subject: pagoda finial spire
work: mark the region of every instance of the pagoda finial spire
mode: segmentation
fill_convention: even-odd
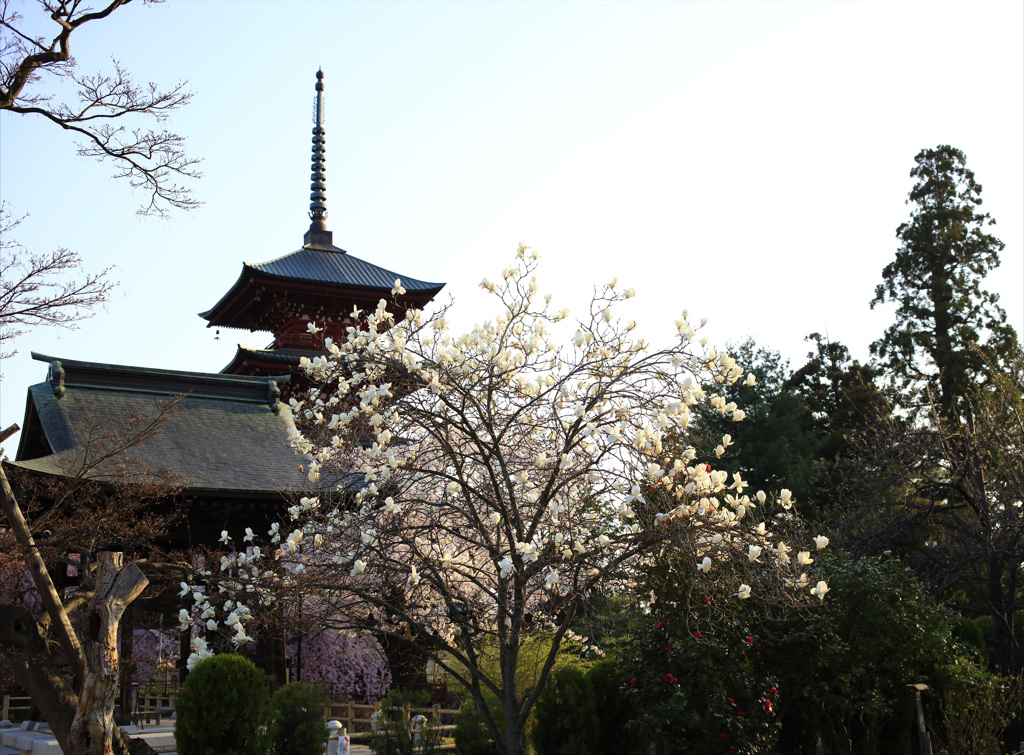
[[[309,215],[311,222],[309,230],[305,235],[305,245],[333,245],[332,233],[326,229],[327,210],[326,205],[325,130],[323,126],[324,106],[323,93],[324,89],[322,68],[316,74],[316,94],[313,117],[314,125],[312,132],[311,201]]]

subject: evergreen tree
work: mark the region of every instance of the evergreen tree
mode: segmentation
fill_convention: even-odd
[[[888,415],[889,405],[878,386],[881,373],[876,367],[852,359],[847,346],[814,332],[806,338],[816,346],[807,356],[808,361],[788,378],[784,387],[798,393],[812,417],[819,444],[820,473],[815,477],[815,493],[822,508],[832,509],[850,496],[836,496],[837,489],[848,488],[851,481],[851,469],[858,465],[858,448],[872,433],[877,423]]]
[[[848,475],[861,509],[857,550],[897,553],[942,596],[962,600],[965,608],[992,616],[993,662],[1002,672],[1020,672],[1024,654],[1014,638],[1014,613],[1023,602],[1019,570],[1024,554],[1024,525],[1020,511],[1020,397],[1024,383],[1018,338],[998,303],[998,296],[982,289],[982,279],[997,266],[1004,243],[984,230],[995,221],[981,210],[981,189],[960,150],[944,145],[918,153],[911,176],[917,180],[907,200],[913,208],[910,220],[896,231],[901,244],[894,261],[885,268],[872,305],[895,302],[897,319],[871,347],[905,411],[883,420],[860,445],[857,467]]]
[[[849,439],[867,430],[879,413],[885,411],[885,401],[876,384],[881,374],[877,368],[852,359],[848,348],[840,342],[832,341],[818,333],[812,333],[805,340],[813,342],[816,348],[807,355],[807,362],[792,374],[784,386],[797,391],[814,417],[822,440],[821,457],[828,462],[849,456]]]
[[[982,278],[997,266],[1004,243],[984,230],[995,223],[989,214],[980,212],[982,187],[967,167],[965,153],[946,144],[919,152],[910,175],[917,180],[906,202],[913,207],[910,220],[899,227],[896,234],[901,243],[894,260],[883,271],[883,281],[877,288],[870,306],[891,302],[897,304],[896,320],[871,349],[897,387],[909,392],[906,397],[913,403],[922,404],[925,391],[931,391],[944,414],[949,415],[983,369],[985,356],[970,345],[983,345],[987,358],[997,362],[1017,341],[996,294],[981,289]]]

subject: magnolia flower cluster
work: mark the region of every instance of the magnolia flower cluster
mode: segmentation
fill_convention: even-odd
[[[698,404],[742,422],[745,413],[722,392],[727,386],[755,381],[734,358],[711,347],[684,310],[666,346],[656,346],[636,335],[636,321],[620,319],[617,313],[634,294],[614,280],[597,291],[586,314],[570,326],[569,313],[538,292],[536,251],[520,246],[516,261],[496,280],[480,284],[500,301],[499,314],[464,333],[453,333],[444,308],[429,317],[416,308],[396,309],[383,298],[372,312],[355,311],[344,340],[324,339],[324,354],[301,362],[315,389],[291,407],[298,426],[291,439],[311,484],[320,485],[321,495],[304,497],[288,509],[288,522],[270,531],[277,579],[306,581],[335,609],[398,627],[415,626],[434,646],[458,649],[467,630],[503,632],[526,616],[543,616],[543,606],[569,604],[610,580],[628,580],[631,568],[656,544],[685,531],[698,573],[714,580],[715,564],[728,559],[784,572],[795,590],[809,587],[810,550],[792,550],[768,531],[768,514],[753,516],[760,509],[793,507],[792,494],[784,490],[773,502],[760,492],[751,497],[741,475],[716,470],[685,441]],[[221,566],[236,575],[259,582],[258,557],[238,555]],[[828,587],[819,582],[806,593],[823,599]],[[752,595],[749,584],[730,588],[740,599]],[[715,453],[719,458],[733,441],[725,434]]]

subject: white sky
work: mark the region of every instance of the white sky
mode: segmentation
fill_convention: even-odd
[[[75,33],[72,50],[83,71],[109,70],[112,53],[141,81],[189,81],[196,99],[169,124],[205,162],[196,190],[203,208],[165,221],[135,217],[139,196],[109,178],[109,168],[78,157],[66,134],[39,119],[0,114],[0,192],[15,214],[31,213],[16,236],[29,250],[76,249],[93,271],[114,264],[120,285],[109,306],[73,332],[39,329],[16,342],[19,353],[1,365],[0,428],[23,420],[26,386],[43,380],[47,366],[30,358],[31,350],[62,358],[217,372],[231,359],[237,343],[266,347],[270,335],[222,330],[219,341],[199,317],[236,281],[243,261],[264,262],[296,250],[308,225],[310,136],[314,73],[322,65],[327,89],[328,224],[338,247],[407,276],[446,283],[463,326],[491,313],[476,284],[506,267],[521,239],[543,254],[539,283],[561,303],[579,310],[593,286],[615,276],[638,291],[634,316],[649,338],[668,337],[681,308],[710,319],[709,337],[719,344],[751,336],[801,365],[809,332],[826,331],[862,359],[891,320],[892,309],[868,309],[873,290],[896,249],[895,230],[908,216],[909,173],[918,150],[947,142],[965,151],[1005,247],[1002,267],[988,279],[1020,333],[1024,328],[1024,2],[451,2],[192,2],[148,7],[134,4]]]

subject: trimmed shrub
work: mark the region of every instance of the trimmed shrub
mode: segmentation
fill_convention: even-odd
[[[249,660],[237,655],[216,655],[197,664],[187,677],[176,707],[175,739],[178,755],[265,755],[267,751],[265,723],[269,694],[266,675]]]
[[[270,703],[270,719],[268,729],[271,752],[275,755],[323,755],[329,734],[325,721],[325,709],[329,701],[320,685],[311,685],[300,682],[294,682],[281,687],[273,696]]]
[[[599,724],[595,695],[590,682],[582,671],[574,666],[556,670],[551,676],[537,702],[534,712],[534,726],[532,732],[532,740],[538,755],[588,755],[603,748],[599,735]]]
[[[596,664],[587,671],[585,677],[593,691],[597,721],[596,733],[602,750],[620,755],[641,755],[647,749],[641,739],[628,729],[627,723],[635,714],[624,690],[624,681],[622,672],[614,659],[607,659]]]
[[[458,755],[497,755],[497,749],[485,724],[481,713],[475,702],[471,700],[463,704],[455,719],[455,727],[453,735]],[[503,708],[495,697],[487,697],[488,707],[496,718],[499,725],[504,729],[505,720],[505,712]]]

